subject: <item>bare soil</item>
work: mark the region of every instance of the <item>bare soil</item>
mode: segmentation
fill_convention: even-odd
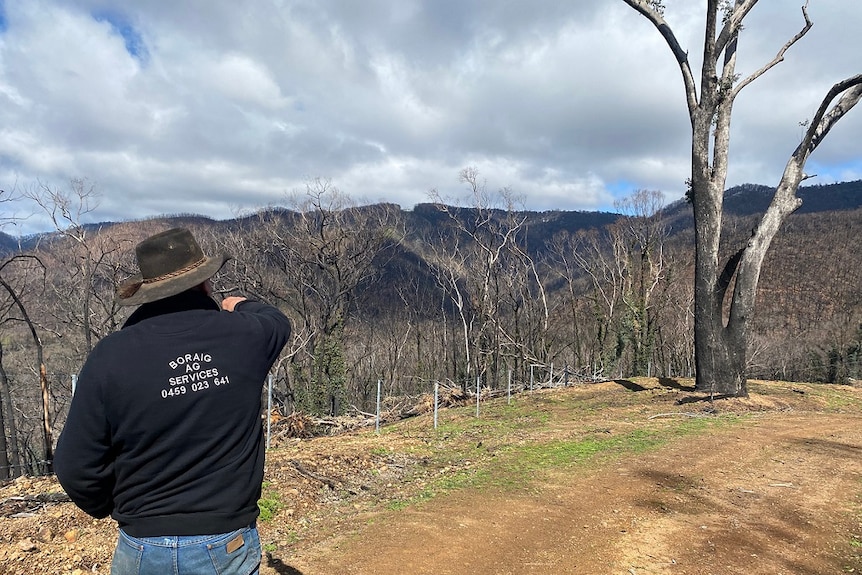
[[[710,401],[694,393],[687,381],[626,380],[526,393],[508,405],[505,398],[484,402],[478,419],[472,406],[441,411],[438,431],[429,414],[384,427],[380,435],[368,430],[317,439],[286,440],[269,451],[263,500],[275,511],[272,518],[258,522],[265,551],[262,575],[384,574],[548,574],[823,575],[862,572],[862,389],[846,386],[822,386],[776,382],[753,382],[751,398]],[[61,490],[52,478],[23,478],[0,486],[0,575],[108,573],[117,528],[111,520],[92,520],[69,503],[45,502]],[[608,446],[617,437],[624,446],[641,432],[662,438],[640,449],[604,449],[567,461],[551,458],[541,464],[511,456],[515,449],[587,442]],[[703,421],[710,424],[695,429],[685,424]]]

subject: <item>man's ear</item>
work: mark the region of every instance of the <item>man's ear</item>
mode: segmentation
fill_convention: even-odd
[[[212,296],[213,292],[211,283],[209,279],[208,279],[203,282],[191,288],[193,290],[202,292],[208,296]]]

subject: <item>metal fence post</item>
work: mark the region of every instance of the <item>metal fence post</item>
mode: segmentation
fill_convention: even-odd
[[[267,426],[266,449],[270,449],[271,433],[271,428],[272,394],[273,378],[272,374],[269,374],[268,379],[267,406]]]
[[[438,415],[439,393],[439,382],[435,380],[434,385],[434,429],[436,430],[438,427]]]
[[[379,433],[380,429],[380,422],[381,400],[381,388],[382,382],[380,378],[377,381],[376,410],[375,429],[375,433]]]

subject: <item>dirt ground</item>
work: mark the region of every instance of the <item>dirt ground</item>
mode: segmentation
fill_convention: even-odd
[[[752,386],[751,398],[706,402],[683,384],[642,380],[613,382],[542,391],[516,400],[523,412],[506,411],[505,398],[486,404],[478,421],[469,406],[440,413],[446,425],[434,431],[429,414],[388,426],[379,435],[369,431],[305,440],[285,440],[269,452],[263,500],[274,502],[272,518],[258,522],[265,551],[262,575],[385,574],[534,574],[827,575],[862,571],[862,388],[762,382]],[[24,478],[0,487],[0,575],[108,573],[116,526],[111,520],[92,520],[69,504],[49,501],[60,489],[52,478]],[[673,430],[682,420],[710,417],[723,422],[705,431],[672,436],[650,448],[611,456],[596,455],[576,464],[508,471],[510,483],[481,483],[439,490],[442,480],[467,477],[493,467],[514,446],[587,438],[621,437],[637,429]],[[513,413],[524,420],[512,431],[493,425]]]

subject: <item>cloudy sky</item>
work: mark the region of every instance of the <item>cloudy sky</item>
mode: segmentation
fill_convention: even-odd
[[[391,201],[407,209],[427,200],[432,189],[452,201],[468,197],[457,176],[464,167],[476,167],[490,190],[508,187],[527,209],[611,210],[615,199],[639,189],[662,190],[670,201],[682,197],[689,172],[689,129],[679,70],[655,28],[620,0],[150,0],[143,2],[84,0],[0,0],[0,190],[68,189],[70,180],[83,177],[99,194],[99,205],[89,217],[95,220],[124,220],[169,213],[197,213],[220,219],[263,206],[278,205],[319,177],[361,203]],[[748,182],[775,185],[806,121],[833,83],[862,71],[862,0],[810,0],[809,11],[814,27],[776,70],[747,88],[736,102],[729,185]],[[738,70],[744,76],[763,65],[803,24],[800,0],[764,0],[753,10],[741,40]],[[820,175],[808,184],[862,179],[862,112],[859,108],[843,120],[809,161],[807,172]],[[667,0],[666,17],[698,66],[703,1]],[[44,224],[35,216],[16,226],[26,233]]]

